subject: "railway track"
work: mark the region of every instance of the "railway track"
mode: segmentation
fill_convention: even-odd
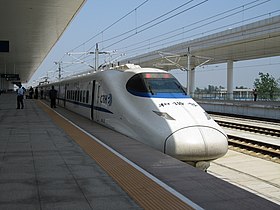
[[[231,149],[246,154],[264,159],[275,162],[280,164],[280,148],[279,146],[261,142],[255,141],[248,139],[231,135],[228,135],[229,139],[229,149]]]
[[[278,137],[280,137],[280,130],[273,128],[261,127],[253,125],[245,124],[240,124],[232,122],[227,122],[219,120],[215,120],[220,126],[229,128],[242,130],[245,131],[267,135]]]
[[[278,139],[280,136],[280,125],[276,123],[265,122],[248,119],[219,116],[215,115],[216,116],[212,116],[218,124],[227,130],[233,130],[238,131],[239,135],[232,134],[227,132],[229,139],[229,149],[244,153],[253,156],[271,161],[278,163],[280,163],[280,144],[273,144],[269,142],[262,141],[258,141],[247,137],[247,135],[241,135],[249,132],[254,134],[259,139],[263,137],[270,137],[274,139],[272,140],[280,142],[280,139]]]

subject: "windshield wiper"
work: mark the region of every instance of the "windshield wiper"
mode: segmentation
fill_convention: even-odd
[[[153,96],[154,94],[150,86],[151,85],[148,86],[149,91]]]

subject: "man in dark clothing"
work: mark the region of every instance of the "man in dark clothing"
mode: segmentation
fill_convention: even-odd
[[[253,89],[254,102],[255,101],[257,100],[257,89]]]
[[[21,86],[23,85],[19,84],[19,88],[17,90],[17,109],[20,109],[20,105],[21,105],[21,109],[25,108],[24,107],[23,100],[25,89]]]
[[[38,99],[38,87],[35,88],[34,99]]]
[[[29,90],[29,98],[32,99],[33,98],[34,90],[32,87],[32,85]]]
[[[40,98],[43,99],[44,97],[43,98],[44,94],[43,88],[41,88],[40,93]]]
[[[49,91],[49,95],[51,102],[51,108],[56,108],[56,102],[57,94],[57,90],[54,89],[54,86],[51,87],[53,88]]]

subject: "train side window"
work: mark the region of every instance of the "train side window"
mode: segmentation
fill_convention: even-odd
[[[83,90],[83,103],[85,103],[85,90]]]
[[[86,103],[90,102],[89,101],[89,90],[87,90],[86,93]]]

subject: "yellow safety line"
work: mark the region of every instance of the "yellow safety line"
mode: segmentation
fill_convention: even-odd
[[[159,209],[163,210],[178,209],[193,209],[193,208],[165,189],[148,177],[113,153],[102,145],[95,141],[88,135],[57,114],[45,104],[42,102],[38,103],[45,112],[48,113],[55,123],[62,128],[63,128],[66,133],[81,146],[81,148],[99,164],[121,187],[125,191],[144,209]]]

